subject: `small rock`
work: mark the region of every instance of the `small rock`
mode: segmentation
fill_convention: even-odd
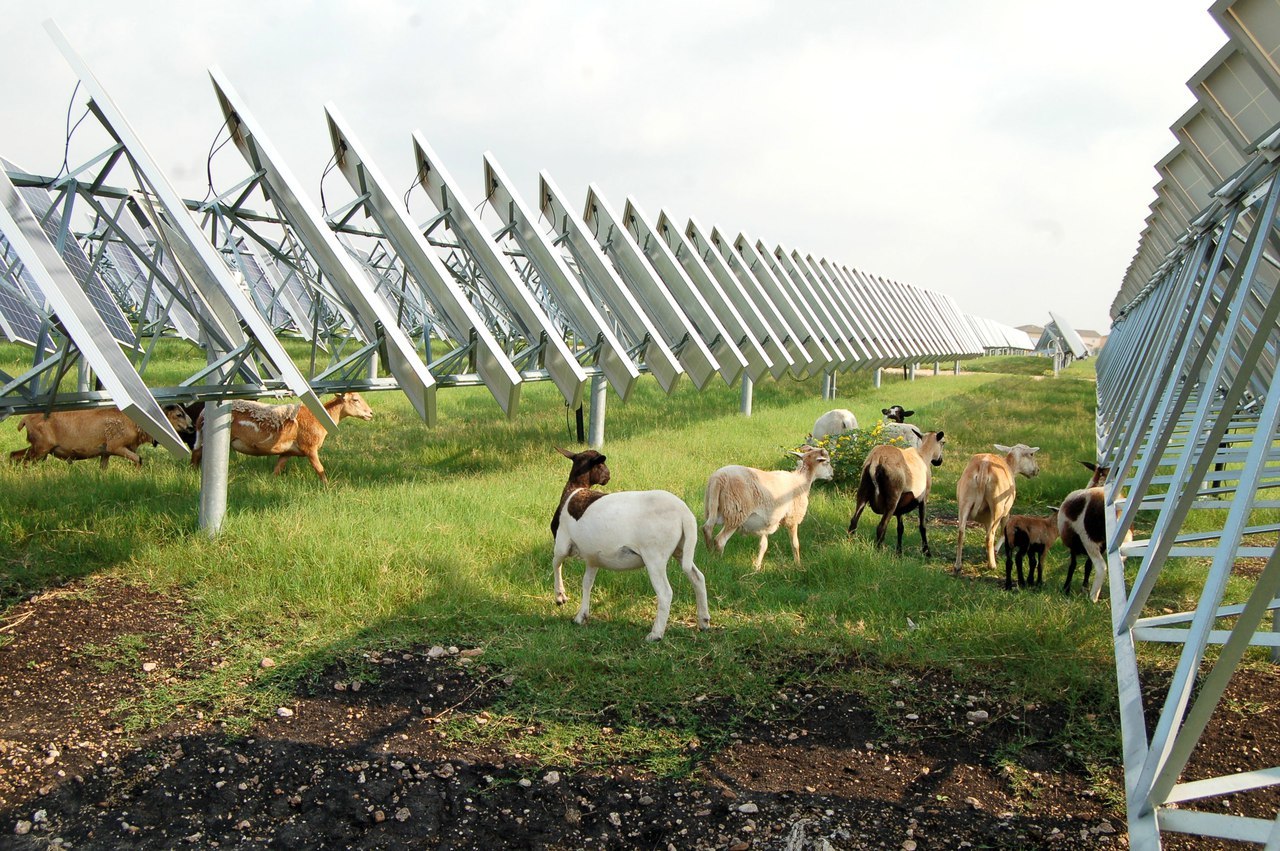
[[[527,778],[522,778],[518,781],[518,785],[524,788],[528,788],[532,786],[532,781]]]
[[[445,762],[434,770],[434,774],[438,777],[445,779],[452,777],[455,773],[455,767],[449,762]]]
[[[292,717],[295,713],[291,708],[287,707],[279,707],[276,712],[279,717],[284,718]]]
[[[238,830],[244,831],[249,829],[251,825],[248,820],[241,820],[236,826]]]
[[[915,721],[919,719],[919,715],[914,713],[910,713],[905,716],[906,720]]]
[[[342,682],[335,682],[333,685],[334,691],[345,692],[348,688],[346,684]]]
[[[449,655],[457,655],[459,652],[459,647],[451,645],[448,650]]]
[[[41,824],[47,822],[47,811],[44,809],[39,809],[34,812],[32,820],[35,824]]]
[[[32,830],[32,822],[25,820],[17,821],[13,832],[17,835],[27,835]]]
[[[158,664],[154,662],[146,662],[142,664],[142,670],[147,673],[154,671],[158,668]]]
[[[408,807],[402,807],[397,809],[394,816],[397,821],[404,822],[410,819],[411,813]]]
[[[386,813],[382,810],[376,810],[373,814],[373,816],[375,823],[380,823],[384,822],[386,818]]]
[[[460,651],[459,655],[465,658],[473,658],[481,655],[485,652],[483,648],[473,648]]]
[[[740,841],[728,846],[727,851],[749,851],[750,847],[750,843],[745,841]]]
[[[976,797],[972,796],[967,796],[964,802],[975,809],[982,809],[983,805]]]
[[[983,722],[989,720],[989,715],[987,711],[983,710],[974,710],[966,713],[967,719],[974,722]]]
[[[651,796],[647,795],[643,795],[638,799],[638,803],[643,806],[649,806],[653,804],[654,800]]]
[[[543,778],[543,782],[548,785],[554,785],[560,782],[561,776],[559,772],[554,770],[548,772]]]
[[[912,839],[907,839],[902,843],[901,848],[905,851],[916,851],[917,847],[917,842]]]
[[[268,657],[264,657],[260,663],[260,667],[264,669],[272,668],[276,666],[275,662],[272,658]]]
[[[444,646],[436,645],[430,648],[427,653],[427,657],[430,659],[435,659],[445,655],[446,652]]]
[[[759,807],[754,803],[748,802],[738,806],[737,808],[738,812],[746,814],[753,814],[759,812]]]
[[[1098,832],[1104,834],[1111,834],[1115,832],[1115,827],[1108,821],[1103,820],[1098,827]]]
[[[350,690],[354,692],[360,691],[362,687],[362,682],[358,680],[353,680],[350,686]]]
[[[622,821],[620,814],[616,812],[610,812],[608,816],[608,821],[615,827],[621,827]]]

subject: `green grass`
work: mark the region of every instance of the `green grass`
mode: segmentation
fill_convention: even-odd
[[[746,718],[770,715],[770,699],[787,686],[863,688],[883,670],[944,670],[959,681],[1017,701],[1064,705],[1073,720],[1061,734],[1090,764],[1116,759],[1115,692],[1107,608],[1057,594],[1064,556],[1053,552],[1043,592],[1008,594],[984,567],[978,580],[952,578],[955,527],[931,525],[932,560],[922,561],[916,529],[908,527],[903,558],[874,547],[868,519],[853,540],[844,533],[853,505],[852,489],[816,486],[801,534],[804,568],[794,569],[785,535],[774,538],[762,573],[748,577],[755,541],[735,535],[722,558],[697,550],[709,589],[713,630],[697,632],[689,583],[673,569],[675,600],[665,641],[644,643],[656,603],[643,572],[599,576],[588,625],[573,625],[581,563],[566,566],[570,604],[559,610],[552,604],[549,521],[569,467],[553,447],[574,445],[569,412],[549,383],[525,387],[519,415],[506,420],[482,387],[439,392],[439,427],[426,429],[399,393],[368,394],[376,419],[346,422],[322,450],[332,484],[327,488],[296,458],[280,479],[270,475],[272,460],[232,456],[226,526],[214,541],[196,531],[199,474],[152,448],[141,472],[121,462],[0,466],[0,599],[7,601],[76,578],[108,574],[162,589],[182,588],[201,634],[223,640],[218,653],[229,662],[190,681],[158,685],[136,705],[136,724],[154,723],[185,706],[242,726],[330,664],[368,649],[439,643],[485,647],[485,666],[513,680],[486,726],[454,722],[450,736],[495,737],[538,721],[538,733],[521,738],[521,749],[567,765],[623,760],[668,773],[686,769],[697,742],[715,744]],[[837,403],[820,399],[819,379],[758,384],[752,418],[738,415],[738,389],[716,384],[699,394],[685,381],[668,397],[646,378],[625,406],[609,396],[606,452],[615,490],[662,488],[676,492],[701,515],[702,488],[710,471],[730,462],[776,469],[827,408],[848,407],[866,424],[894,402],[916,409],[914,423],[947,433],[947,458],[935,477],[931,516],[955,517],[954,485],[968,455],[998,443],[1039,445],[1042,475],[1019,483],[1018,512],[1046,513],[1089,476],[1076,460],[1094,458],[1092,361],[1075,364],[1058,379],[990,372],[922,377],[909,384],[891,370],[878,390],[866,375],[841,376]],[[1160,604],[1184,605],[1193,600],[1197,565],[1188,565],[1158,592]],[[730,722],[708,722],[699,699],[736,708]],[[972,572],[980,561],[978,535],[970,532],[965,560]],[[0,426],[0,451],[21,447],[20,434]],[[192,365],[160,361],[152,368],[178,375]],[[255,665],[266,654],[278,662],[269,672]],[[0,346],[0,363],[16,357]]]
[[[962,362],[962,370],[971,372],[994,373],[1033,376],[1053,376],[1053,362],[1052,358],[1029,355],[1002,355],[983,358],[973,361]]]

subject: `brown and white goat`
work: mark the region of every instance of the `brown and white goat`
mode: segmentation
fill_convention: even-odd
[[[240,453],[255,456],[280,456],[273,473],[280,475],[290,457],[307,457],[322,482],[328,483],[324,467],[317,455],[327,436],[326,430],[307,408],[299,404],[270,405],[250,400],[236,400],[232,403],[231,448]],[[335,422],[340,422],[344,417],[353,416],[369,422],[373,417],[373,411],[358,392],[337,393],[323,405]],[[196,419],[197,438],[192,453],[192,466],[199,465],[202,457],[204,412]]]
[[[973,455],[957,482],[958,536],[954,573],[959,576],[962,568],[963,548],[967,522],[976,522],[984,525],[988,568],[993,571],[997,569],[995,554],[997,534],[1010,512],[1016,497],[1015,473],[1031,478],[1038,474],[1039,470],[1035,455],[1039,448],[1018,444],[1012,447],[996,444],[995,448],[1002,454],[981,453]]]
[[[768,545],[768,536],[782,526],[789,531],[795,567],[801,566],[798,527],[806,515],[811,484],[817,479],[830,480],[834,474],[828,450],[812,447],[803,453],[792,452],[799,460],[795,471],[767,471],[740,465],[729,465],[716,470],[709,478],[705,491],[703,536],[708,548],[722,555],[725,543],[736,530],[759,537],[759,548],[753,563],[753,571],[760,571]],[[712,537],[716,524],[723,524],[719,534]]]
[[[1082,588],[1089,583],[1090,575],[1093,571],[1093,582],[1090,592],[1090,600],[1096,603],[1107,569],[1106,548],[1106,513],[1104,484],[1111,468],[1082,461],[1081,463],[1094,473],[1087,488],[1074,491],[1065,498],[1058,511],[1058,531],[1070,554],[1070,561],[1062,592],[1069,593],[1078,555],[1087,557],[1083,568]],[[1132,533],[1127,531],[1124,538],[1125,543],[1132,541]]]
[[[27,447],[10,453],[10,461],[29,463],[41,460],[51,454],[69,462],[96,457],[101,457],[101,467],[105,469],[111,455],[124,458],[137,467],[141,466],[141,459],[136,450],[149,443],[154,445],[156,441],[118,408],[100,408],[88,410],[63,411],[47,414],[27,414],[18,424],[18,430],[26,429]],[[168,405],[163,410],[176,431],[189,429],[192,423],[181,405]]]
[[[1047,552],[1058,539],[1057,512],[1044,517],[1028,515],[1008,515],[1005,526],[1006,591],[1012,589],[1012,566],[1016,562],[1018,587],[1024,587],[1042,584],[1044,559]],[[1025,554],[1027,569],[1024,581],[1023,562]]]
[[[918,510],[923,556],[930,556],[926,527],[926,506],[932,483],[932,467],[940,465],[943,460],[944,432],[926,433],[919,447],[901,448],[889,445],[876,446],[869,454],[862,468],[855,507],[847,532],[852,536],[856,531],[861,513],[869,505],[873,512],[882,515],[876,534],[876,545],[882,546],[890,517],[897,517],[897,553],[902,554],[903,526],[902,515],[912,510]]]
[[[656,642],[664,636],[673,595],[667,575],[667,562],[675,557],[694,588],[699,629],[707,629],[710,625],[705,579],[694,563],[698,524],[692,512],[679,496],[660,490],[607,493],[590,490],[590,485],[607,483],[609,475],[603,456],[591,450],[575,454],[559,450],[574,463],[553,524],[555,541],[552,565],[556,605],[566,602],[561,565],[568,557],[579,556],[585,561],[580,608],[573,621],[583,625],[590,614],[591,591],[599,568],[618,571],[645,568],[657,597],[657,613],[647,640]]]

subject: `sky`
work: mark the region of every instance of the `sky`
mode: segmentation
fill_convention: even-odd
[[[160,0],[0,0],[0,154],[29,171],[54,175],[62,165],[67,123],[83,113],[83,91],[71,102],[76,79],[42,26],[51,17],[90,67],[180,192],[196,199],[243,163],[230,144],[205,165],[223,121],[207,71],[220,67],[314,200],[331,153],[322,107],[333,101],[372,159],[396,186],[413,182],[412,132],[420,131],[473,202],[481,200],[482,154],[490,150],[532,208],[543,169],[576,204],[594,183],[616,210],[630,197],[654,220],[659,211],[790,248],[955,297],[963,311],[1012,325],[1046,323],[1050,309],[1080,330],[1108,331],[1110,307],[1135,252],[1157,179],[1154,164],[1175,145],[1168,127],[1195,102],[1185,83],[1227,40],[1206,11],[1209,0],[980,0],[895,3],[882,0],[660,0],[628,4],[582,0],[411,2],[407,0],[226,0],[201,4]],[[69,159],[75,166],[105,147],[89,128],[73,135]],[[336,169],[323,182],[327,194],[346,189]]]

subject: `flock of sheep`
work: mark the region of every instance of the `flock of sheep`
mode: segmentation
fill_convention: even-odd
[[[604,455],[590,449],[575,453],[559,449],[573,464],[552,520],[554,593],[557,606],[567,601],[561,572],[564,559],[577,556],[585,562],[581,604],[574,621],[582,625],[590,613],[590,595],[598,570],[646,569],[657,598],[657,614],[647,640],[659,641],[665,633],[673,593],[666,572],[668,560],[676,558],[695,591],[699,628],[710,626],[705,578],[694,562],[698,521],[680,496],[660,490],[608,493],[593,489],[611,478]],[[1010,515],[1016,496],[1016,474],[1031,478],[1039,473],[1035,447],[995,445],[999,454],[981,453],[972,456],[956,484],[959,530],[954,573],[961,573],[965,528],[970,521],[984,526],[988,569],[996,570],[997,534],[1003,529],[1006,548],[1006,589],[1012,589],[1015,560],[1019,587],[1042,583],[1044,553],[1060,536],[1071,554],[1064,591],[1069,591],[1078,556],[1085,556],[1084,583],[1094,574],[1089,598],[1096,602],[1106,570],[1103,484],[1109,468],[1084,462],[1093,475],[1086,487],[1072,492],[1051,516]],[[759,537],[759,547],[752,565],[753,573],[761,568],[770,535],[783,526],[789,532],[795,566],[800,567],[798,528],[807,511],[810,488],[815,480],[834,477],[829,450],[813,446],[793,454],[799,459],[794,471],[769,471],[733,464],[712,472],[706,485],[702,536],[708,549],[720,554],[735,530]],[[903,514],[918,512],[923,555],[929,556],[925,509],[932,484],[932,468],[943,463],[944,432],[923,432],[904,421],[914,413],[896,405],[882,410],[895,443],[876,446],[867,456],[860,473],[855,507],[848,530],[852,536],[866,507],[881,516],[875,539],[882,546],[890,518],[897,518],[898,552],[902,552]],[[814,425],[812,441],[858,428],[854,414],[842,409],[825,412]]]

